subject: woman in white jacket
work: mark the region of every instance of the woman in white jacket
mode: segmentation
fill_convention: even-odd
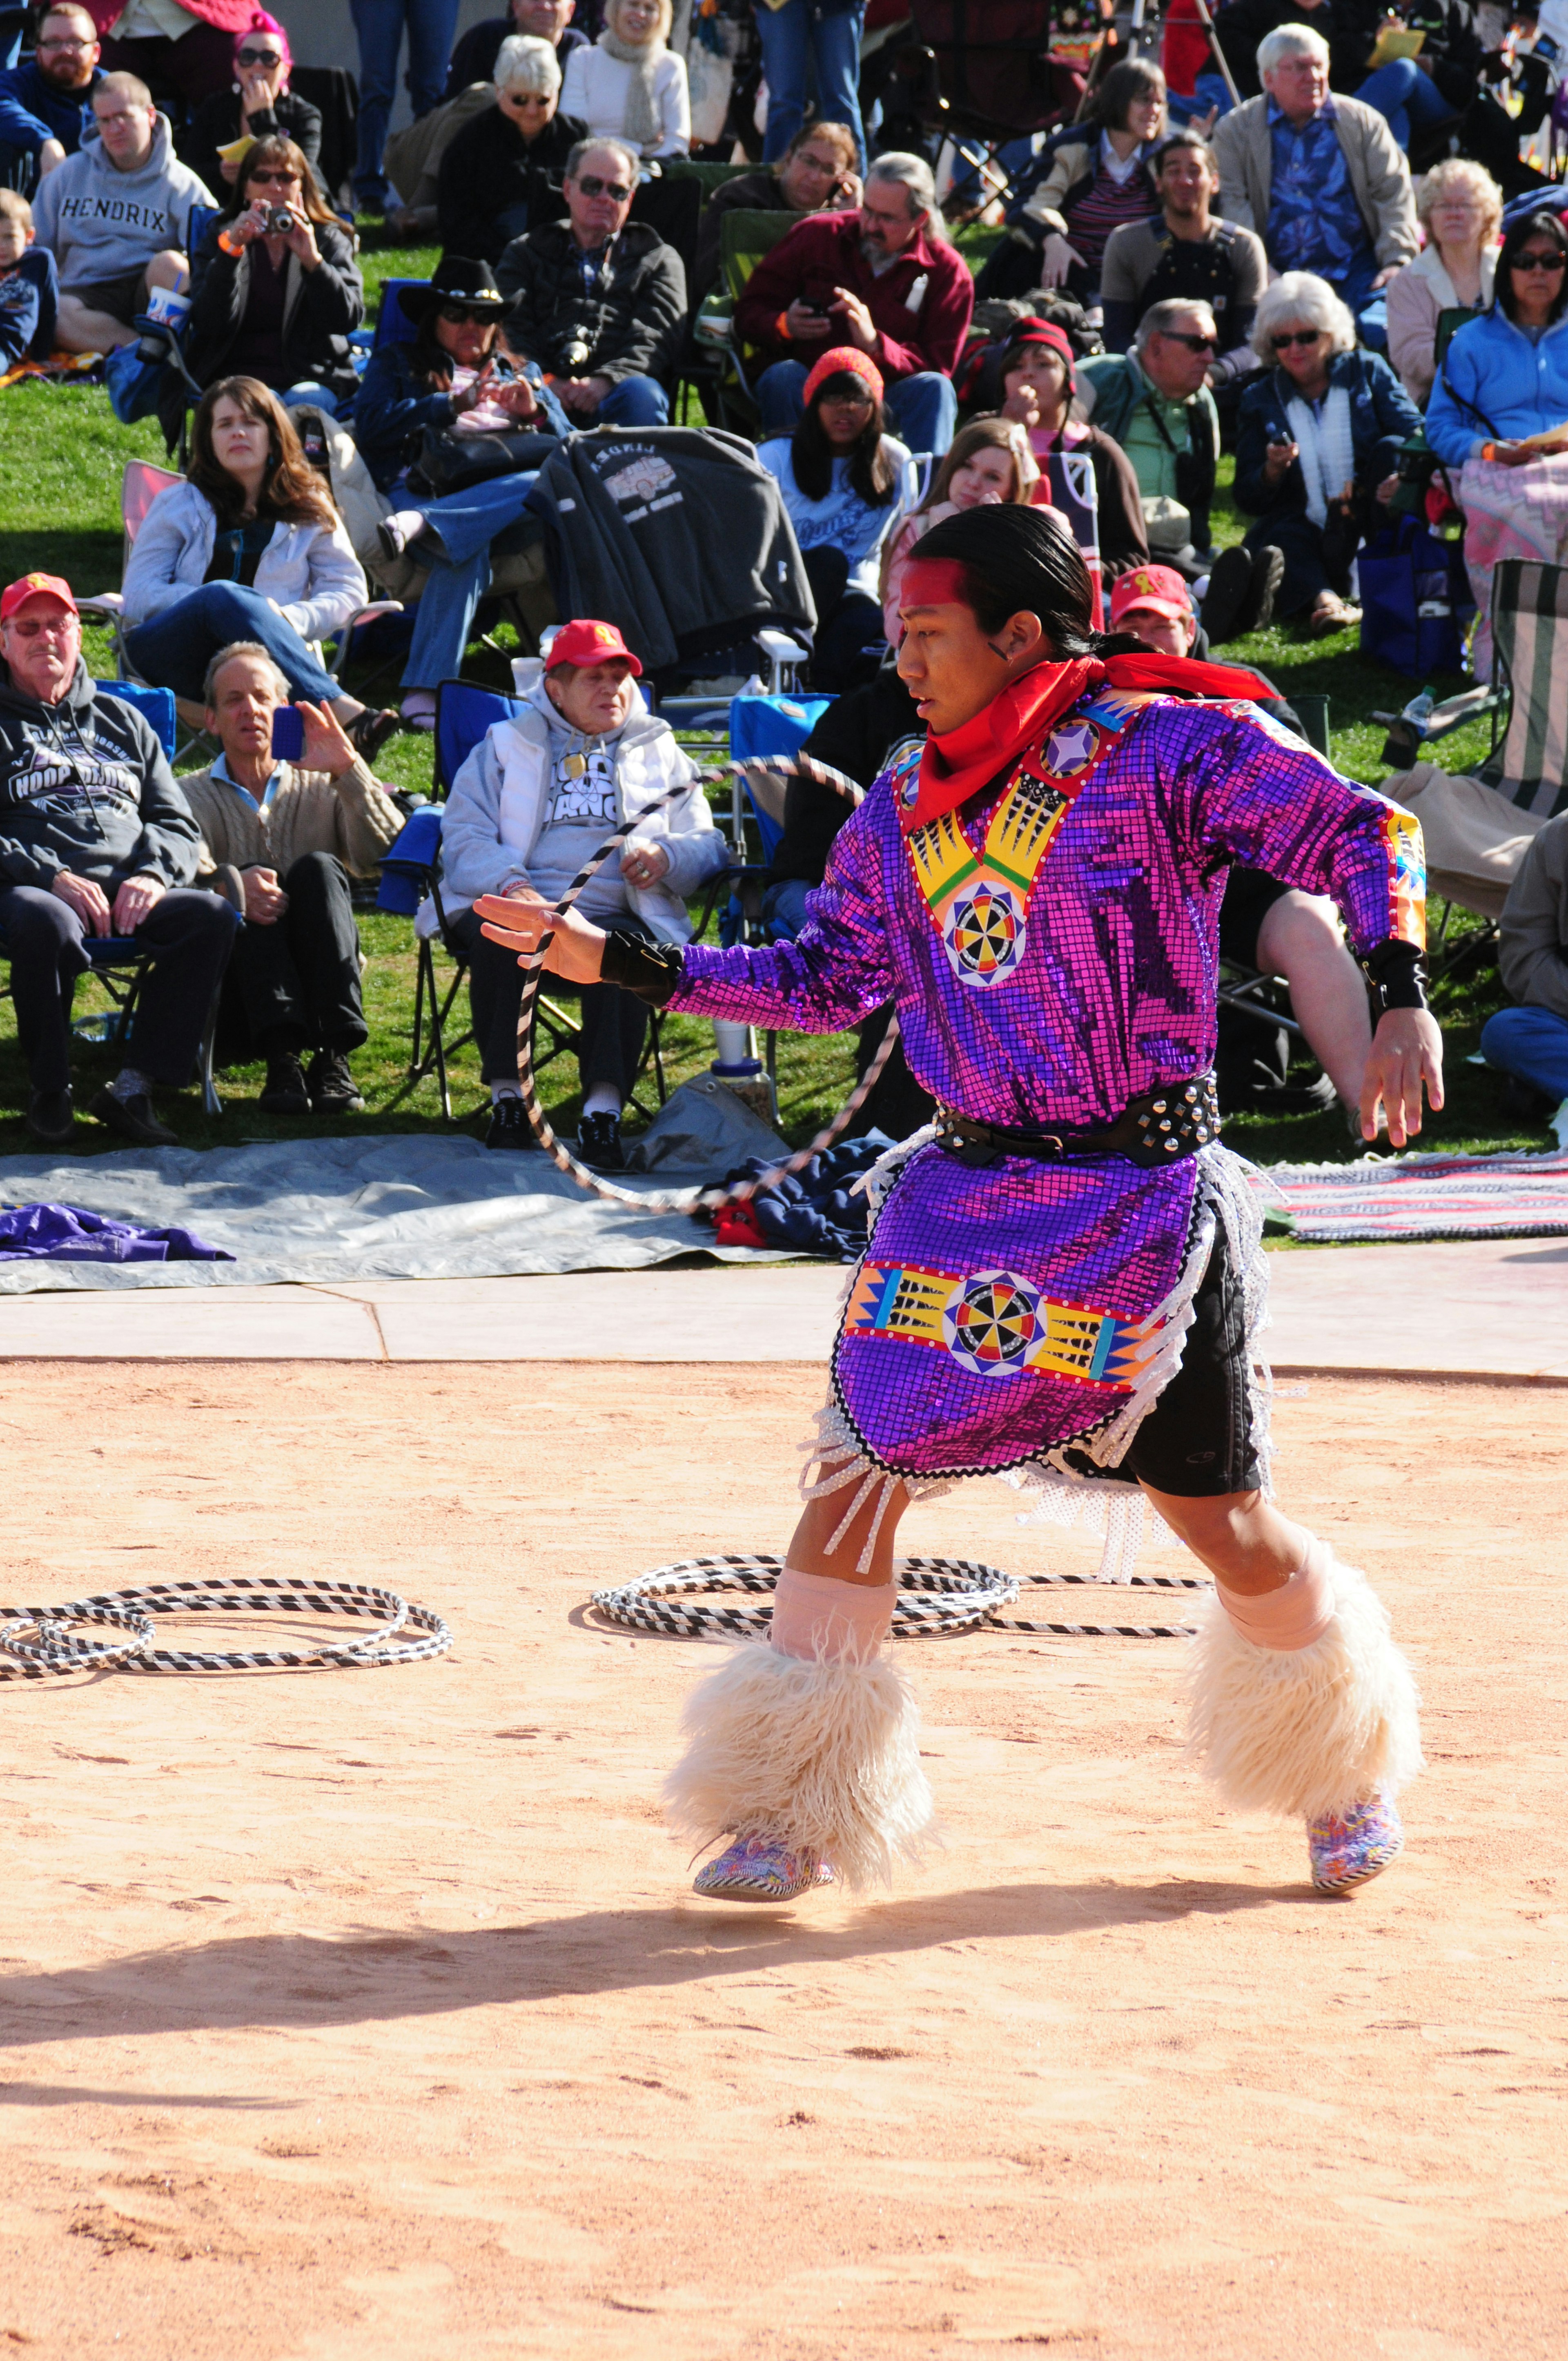
[[[194,414],[187,480],[168,488],[153,501],[135,541],[122,588],[126,653],[138,675],[153,685],[170,687],[181,703],[203,706],[208,663],[220,650],[240,642],[260,645],[283,675],[293,698],[329,704],[360,754],[369,758],[399,722],[395,712],[371,709],[342,693],[310,642],[340,629],[367,601],[367,581],[326,489],[303,456],[294,425],[275,394],[255,379],[235,376],[210,386]]]
[[[729,863],[728,847],[714,823],[696,769],[666,723],[647,712],[635,685],[641,666],[612,625],[579,619],[559,631],[545,660],[516,666],[524,710],[493,727],[459,769],[445,807],[442,837],[443,899],[455,935],[469,960],[472,1022],[493,1102],[487,1147],[516,1150],[531,1144],[517,1080],[516,1029],[523,978],[515,956],[483,934],[470,905],[485,894],[554,903],[606,838],[673,787],[686,787],[682,798],[649,817],[590,883],[576,906],[599,923],[664,942],[685,941],[693,933],[684,901]],[[584,1093],[578,1143],[584,1160],[604,1171],[624,1167],[619,1122],[640,1063],[648,1019],[643,1002],[611,983],[582,987],[578,1061]]]
[[[566,63],[560,104],[562,114],[582,118],[593,135],[620,137],[645,158],[685,157],[690,144],[689,93],[685,60],[666,47],[672,21],[672,0],[607,0],[604,27],[596,44],[575,49]]]

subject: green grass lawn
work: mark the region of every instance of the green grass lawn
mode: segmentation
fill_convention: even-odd
[[[34,567],[62,574],[81,595],[114,587],[120,579],[119,482],[127,457],[166,460],[157,422],[118,425],[102,389],[24,385],[5,393],[0,431],[0,581]],[[434,1081],[407,1086],[415,970],[410,922],[367,911],[361,915],[368,1042],[354,1061],[367,1110],[334,1127],[349,1133],[444,1127]],[[1312,644],[1274,628],[1225,649],[1226,658],[1259,664],[1287,693],[1327,693],[1333,758],[1346,775],[1372,784],[1387,775],[1378,757],[1384,732],[1370,712],[1398,709],[1420,686],[1363,659],[1352,636]],[[1426,1144],[1482,1148],[1549,1145],[1541,1130],[1513,1128],[1501,1118],[1501,1078],[1465,1064],[1485,1018],[1503,999],[1494,961],[1486,958],[1434,997],[1448,1041],[1450,1104],[1425,1132]],[[786,1036],[779,1042],[780,1116],[791,1141],[802,1140],[839,1104],[851,1077],[851,1040]],[[194,1092],[166,1100],[164,1112],[186,1145],[203,1147],[304,1135],[316,1126],[269,1117],[256,1107],[262,1068],[229,1069],[219,1079],[227,1111],[220,1120],[203,1118]],[[1239,1149],[1260,1159],[1343,1159],[1356,1152],[1336,1114],[1285,1119],[1234,1118],[1227,1134]],[[0,1154],[32,1148],[20,1117],[27,1089],[8,999],[0,1003]],[[435,251],[379,246],[372,226],[362,256],[372,316],[382,278],[428,275]],[[706,1067],[713,1049],[707,1024],[676,1017],[665,1028],[671,1085]],[[392,784],[429,790],[432,765],[428,739],[402,735],[386,749],[379,767]],[[453,1062],[454,1119],[470,1121],[485,1097],[471,1046]],[[563,1059],[545,1072],[543,1096],[564,1124],[576,1121],[576,1071]],[[1455,772],[1475,766],[1486,748],[1485,724],[1444,742],[1444,764]],[[1215,534],[1223,544],[1240,539],[1245,522],[1233,509],[1229,460],[1223,462]],[[473,650],[466,669],[499,687],[509,686],[503,626],[502,651]],[[113,1061],[84,1046],[77,1080],[81,1105]],[[104,677],[114,666],[105,634],[88,632],[88,662]],[[79,994],[79,1016],[101,1003],[90,983]],[[83,1123],[82,1143],[91,1149],[114,1144]],[[396,692],[385,678],[365,692],[383,701]],[[1468,935],[1475,923],[1455,913],[1455,929]]]

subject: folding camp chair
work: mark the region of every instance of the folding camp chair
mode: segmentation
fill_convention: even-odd
[[[793,214],[738,208],[724,214],[720,225],[719,286],[703,302],[693,325],[693,340],[698,352],[714,355],[718,364],[717,378],[694,369],[686,373],[706,395],[710,392],[719,413],[720,426],[749,434],[757,423],[757,405],[747,373],[747,360],[732,332],[733,308],[760,261],[796,225],[798,217]]]
[[[127,1043],[136,1008],[151,961],[150,955],[131,938],[83,936],[83,947],[92,974],[102,983],[112,1004],[105,1021],[88,1017],[74,1027],[77,1038],[114,1050]],[[94,683],[98,690],[135,707],[155,729],[166,754],[172,758],[176,730],[175,704],[170,691],[121,681]],[[203,1112],[216,1117],[225,1112],[214,1078],[214,1054],[222,983],[221,978],[212,998],[198,1049],[197,1065]],[[4,929],[0,929],[0,957],[6,951]],[[9,978],[0,990],[10,993]]]

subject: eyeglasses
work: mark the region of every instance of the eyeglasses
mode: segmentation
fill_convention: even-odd
[[[1510,266],[1516,272],[1543,271],[1549,273],[1561,273],[1568,263],[1568,258],[1562,254],[1551,255],[1537,251],[1525,253],[1513,258]]]
[[[259,50],[251,49],[242,49],[236,54],[236,63],[242,66],[258,66],[273,68],[282,64],[281,53],[271,49]]]
[[[576,183],[582,193],[590,198],[606,195],[618,203],[627,201],[633,192],[630,187],[618,181],[607,181],[596,175],[582,175]]]
[[[1195,353],[1216,350],[1216,337],[1207,335],[1163,331],[1164,341],[1174,342]]]
[[[438,318],[451,324],[473,324],[484,325],[490,324],[494,317],[493,313],[481,311],[458,303],[448,303],[439,306]]]
[[[39,55],[70,52],[84,52],[95,45],[90,40],[81,37],[65,37],[47,40],[39,39],[36,44],[36,53]]]
[[[1308,348],[1313,346],[1320,341],[1322,332],[1315,329],[1303,329],[1275,335],[1272,339],[1273,348],[1277,354],[1294,347]]]
[[[874,406],[874,397],[867,390],[842,390],[821,395],[821,406],[869,410]]]

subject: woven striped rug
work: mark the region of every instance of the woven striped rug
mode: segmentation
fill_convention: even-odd
[[[1568,1153],[1567,1149],[1547,1153],[1508,1153],[1486,1157],[1417,1153],[1342,1165],[1278,1165],[1267,1169],[1298,1238],[1311,1242],[1452,1239],[1568,1234]]]

